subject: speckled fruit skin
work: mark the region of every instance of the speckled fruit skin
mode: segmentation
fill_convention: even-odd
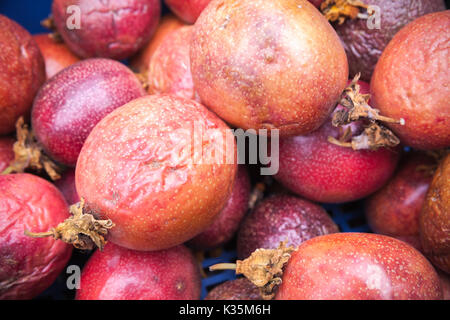
[[[380,110],[383,115],[397,119],[403,118],[407,124],[403,125],[388,125],[405,144],[418,149],[438,149],[450,146],[450,105],[448,101],[450,93],[448,66],[450,51],[448,44],[450,40],[450,10],[434,13],[420,17],[399,31],[385,49],[375,69],[371,82],[372,103],[374,107]]]
[[[57,31],[60,33],[66,44],[74,53],[83,58],[101,57],[119,60],[125,59],[133,55],[150,39],[157,27],[161,12],[160,0],[111,0],[107,1],[97,0],[54,0],[52,6],[52,13]],[[74,22],[74,11],[67,10],[68,6],[78,6],[81,14],[79,19],[80,23],[80,28],[69,29],[66,22]]]
[[[195,23],[198,18],[202,12],[211,1],[212,0],[163,0],[166,4],[179,18],[187,23],[191,24]]]
[[[168,35],[173,31],[186,25],[173,15],[172,14],[168,14],[163,16],[157,29],[150,41],[133,57],[130,60],[130,64],[131,68],[137,72],[145,72],[148,70],[150,61],[152,56],[161,43],[165,38]]]
[[[323,208],[309,201],[290,195],[275,195],[260,202],[250,214],[246,216],[239,230],[237,240],[237,250],[238,258],[242,260],[248,257],[258,248],[271,249],[277,248],[281,242],[287,240],[287,245],[298,246],[303,242],[317,236],[326,234],[339,232],[339,229]]]
[[[80,199],[76,190],[75,179],[75,170],[71,168],[70,168],[62,174],[61,178],[55,181],[54,183],[61,192],[69,205],[71,205],[79,202],[81,200]]]
[[[419,153],[408,153],[404,155],[404,161],[399,164],[399,170],[391,180],[380,190],[367,199],[365,205],[365,211],[367,220],[369,225],[374,232],[387,235],[397,238],[399,236],[414,237],[419,238],[419,218],[432,177],[431,173],[423,168],[435,166],[435,159]],[[401,238],[401,240],[411,243],[407,238]]]
[[[442,299],[442,290],[437,273],[427,259],[411,246],[393,238],[381,235],[357,233],[339,233],[314,238],[303,243],[292,255],[285,269],[279,289],[276,296],[276,300],[435,300]]]
[[[299,195],[314,201],[328,203],[340,203],[354,201],[365,197],[376,191],[384,185],[393,174],[399,158],[399,150],[392,151],[383,147],[375,151],[365,150],[355,151],[350,148],[341,147],[328,142],[328,136],[339,138],[347,127],[346,126],[342,132],[331,124],[331,118],[318,130],[308,135],[284,138],[280,140],[279,159],[279,171],[274,177],[287,188]],[[354,136],[362,132],[362,122],[356,122],[349,125]],[[369,87],[367,83],[360,81],[361,93],[369,93]]]
[[[350,73],[351,79],[359,72],[361,72],[361,80],[370,81],[373,72],[376,64],[384,49],[397,32],[408,23],[419,17],[432,12],[445,10],[444,0],[364,0],[365,5],[379,6],[380,28],[369,28],[368,20],[364,19],[360,19],[348,20],[341,25],[335,24],[335,29],[342,41],[348,57]]]
[[[148,72],[148,79],[149,87],[148,92],[151,94],[162,94],[166,93],[189,99],[196,99],[196,96],[190,68],[190,62],[189,51],[190,49],[189,40],[192,34],[193,26],[185,26],[173,31],[163,39],[160,45],[154,53],[150,61]]]
[[[54,159],[68,166],[75,166],[81,147],[92,129],[101,119],[115,109],[134,99],[144,95],[145,91],[137,78],[127,67],[120,63],[109,59],[95,58],[81,61],[67,68],[47,81],[39,91],[34,102],[32,112],[32,126],[37,139],[43,146],[46,152]]]
[[[9,299],[31,299],[38,295],[52,284],[63,269],[70,257],[72,250],[71,246],[51,238],[32,238],[24,235],[24,231],[41,232],[47,231],[56,226],[65,219],[69,217],[68,207],[61,193],[50,183],[36,176],[28,174],[15,174],[13,175],[0,175],[0,300]]]
[[[251,189],[250,180],[244,165],[239,165],[237,176],[232,189],[231,195],[226,204],[212,224],[203,232],[188,242],[189,246],[204,250],[213,249],[226,243],[232,239],[236,232],[248,209],[248,205]]]
[[[15,123],[20,116],[29,116],[29,111],[36,93],[45,80],[45,70],[44,61],[38,46],[29,33],[17,23],[3,15],[0,14],[0,49],[1,53],[0,64],[0,135],[4,135],[13,132],[15,128]]]
[[[67,46],[63,43],[57,42],[50,38],[50,34],[39,34],[32,36],[38,45],[43,56],[45,63],[46,76],[48,80],[50,78],[63,69],[81,60],[69,50]]]
[[[97,250],[89,260],[82,272],[80,287],[76,295],[76,300],[196,300],[200,299],[201,279],[198,265],[190,251],[181,245],[167,250],[151,252],[142,252],[126,249],[108,242],[103,252]]]
[[[428,258],[438,267],[444,271],[450,274],[450,183],[450,155],[447,155],[438,168],[434,176],[427,194],[424,206],[420,215],[420,223],[419,227],[421,242],[423,249]]]
[[[236,160],[233,164],[219,163],[199,163],[198,158],[200,148],[204,154],[211,150],[217,150],[216,142],[208,135],[204,135],[204,139],[194,138],[201,148],[191,146],[194,133],[194,125],[203,127],[203,133],[213,128],[224,134],[230,130],[225,123],[198,102],[169,95],[150,95],[133,101],[114,111],[99,122],[87,139],[80,154],[76,169],[76,185],[79,196],[85,199],[87,208],[99,217],[111,219],[116,225],[109,233],[109,239],[116,244],[132,249],[148,251],[165,249],[182,243],[202,232],[211,224],[225,205],[230,195],[237,170]],[[236,155],[235,143],[227,152]]]
[[[0,137],[0,173],[4,171],[10,164],[13,159],[14,161],[14,155],[13,146],[15,141],[13,138],[9,137]]]
[[[191,45],[191,69],[196,90],[202,102],[233,126],[245,129],[280,129],[280,136],[306,134],[318,128],[327,119],[346,84],[348,75],[348,65],[345,52],[335,31],[318,10],[306,0],[284,0],[276,1],[254,0],[213,0],[203,12],[194,27]]]
[[[258,288],[245,278],[240,278],[235,280],[230,280],[218,285],[211,290],[205,298],[205,300],[262,300]]]

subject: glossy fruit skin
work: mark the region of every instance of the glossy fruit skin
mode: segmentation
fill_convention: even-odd
[[[212,224],[203,232],[188,242],[188,245],[197,249],[207,250],[216,248],[226,243],[232,239],[239,227],[248,209],[248,204],[251,190],[250,179],[244,165],[239,165],[237,174],[230,197],[226,204]]]
[[[189,40],[191,36],[193,27],[191,26],[184,26],[173,31],[163,39],[151,58],[148,71],[148,79],[149,87],[148,92],[151,94],[172,94],[181,97],[195,100],[196,98],[190,67],[189,48],[190,50]]]
[[[239,278],[235,280],[230,280],[220,284],[212,289],[205,298],[205,300],[262,300],[258,288],[245,278]]]
[[[45,70],[44,61],[38,46],[31,36],[27,31],[14,21],[0,14],[0,42],[1,50],[0,73],[0,135],[5,135],[15,131],[15,123],[20,116],[28,117],[31,106],[36,93],[45,80]]]
[[[75,170],[71,168],[70,168],[62,174],[61,178],[55,181],[54,183],[61,192],[69,205],[71,205],[79,202],[81,200],[80,199],[76,190],[75,179]]]
[[[203,12],[195,25],[191,45],[191,69],[196,90],[204,104],[233,126],[245,129],[280,129],[281,136],[309,133],[320,127],[330,114],[347,82],[348,66],[345,52],[335,31],[318,10],[306,0],[291,0],[271,1],[259,0],[249,1],[243,0],[231,1],[213,0]]]
[[[289,245],[296,247],[305,241],[317,236],[326,234],[339,232],[339,229],[323,208],[309,201],[290,195],[275,195],[260,202],[250,214],[246,216],[238,232],[237,247],[238,258],[242,260],[248,257],[258,248],[271,249],[277,248],[281,242],[287,240]]]
[[[399,170],[391,180],[380,190],[368,198],[365,203],[365,211],[367,220],[369,225],[374,232],[398,238],[398,236],[414,237],[419,238],[419,218],[431,180],[433,175],[424,168],[435,166],[435,160],[432,158],[420,153],[408,153],[404,155],[404,161],[399,164]],[[401,238],[403,241],[416,243],[419,241],[409,240],[406,238]]]
[[[450,155],[447,155],[438,168],[434,176],[427,194],[424,206],[420,215],[420,227],[419,225],[421,243],[425,254],[432,262],[436,266],[442,270],[450,274],[450,183]]]
[[[130,59],[130,64],[131,68],[137,72],[147,72],[151,58],[156,50],[164,39],[168,35],[173,31],[185,25],[184,23],[177,18],[171,14],[167,14],[162,17],[157,29],[151,39],[135,56]]]
[[[405,243],[390,237],[375,234],[353,233],[338,233],[314,238],[305,242],[294,252],[285,268],[281,284],[276,296],[278,300],[433,300],[442,299],[442,290],[438,276],[432,265],[417,250]]]
[[[449,76],[447,68],[450,51],[447,45],[450,40],[450,10],[425,15],[415,20],[397,33],[382,54],[374,72],[371,82],[372,103],[374,107],[380,110],[383,115],[397,119],[404,118],[405,125],[388,125],[404,144],[417,149],[429,150],[450,147],[450,106],[447,99],[450,95]]]
[[[69,50],[67,46],[63,43],[57,42],[50,38],[50,34],[38,34],[33,36],[34,39],[38,45],[43,56],[45,62],[46,78],[49,79],[50,78],[63,69],[81,60]]]
[[[68,207],[61,193],[50,183],[39,177],[28,174],[13,174],[0,176],[0,300],[9,299],[33,299],[52,284],[63,269],[70,257],[72,250],[71,246],[61,241],[56,241],[52,238],[32,238],[24,235],[24,231],[41,232],[47,231],[56,226],[65,219],[69,217]]]
[[[157,27],[161,12],[160,0],[110,0],[106,2],[101,0],[54,0],[52,6],[52,13],[57,31],[60,33],[66,44],[74,53],[83,58],[100,57],[120,60],[128,58],[138,51],[150,39]],[[79,6],[80,16],[80,28],[69,29],[66,22],[74,22],[75,12],[68,10],[68,6]]]
[[[387,0],[364,0],[365,4],[379,7],[380,28],[369,28],[370,25],[368,19],[348,19],[341,25],[337,24],[333,25],[342,41],[348,57],[350,73],[350,78],[352,78],[359,72],[361,72],[361,80],[370,81],[373,72],[376,64],[384,49],[397,32],[407,24],[417,18],[426,14],[437,11],[445,10],[445,5],[443,0],[399,0],[395,1]]]
[[[120,63],[109,59],[96,58],[81,61],[67,68],[47,81],[39,91],[34,102],[32,112],[32,126],[37,139],[43,146],[45,151],[54,159],[68,166],[75,166],[81,147],[92,129],[101,119],[115,109],[134,99],[144,95],[145,91],[137,78],[127,67]]]
[[[151,252],[144,252],[129,250],[108,242],[102,252],[97,250],[88,261],[82,272],[80,287],[76,295],[76,300],[196,300],[200,299],[201,279],[198,265],[190,251],[183,246],[174,247],[166,250]]]
[[[187,23],[191,24],[195,23],[198,18],[202,12],[211,1],[212,0],[164,0],[166,4],[179,18]]]
[[[237,170],[236,160],[233,164],[198,162],[199,148],[191,148],[194,126],[203,127],[203,133],[212,128],[223,134],[228,134],[230,130],[225,123],[198,102],[169,95],[151,95],[137,99],[114,111],[99,122],[87,139],[80,154],[76,169],[76,185],[78,193],[86,202],[87,208],[97,216],[110,219],[116,224],[109,232],[109,241],[130,249],[147,251],[165,249],[182,243],[202,232],[211,224],[225,205],[230,195]],[[217,145],[209,135],[204,135],[201,143],[203,154]],[[232,144],[226,152],[236,157],[236,147],[233,139]]]
[[[13,159],[14,161],[14,155],[13,146],[15,142],[14,138],[8,137],[0,137],[0,173],[4,171],[10,164]]]
[[[340,203],[354,201],[365,197],[376,191],[384,185],[393,174],[399,158],[399,149],[392,150],[381,148],[375,151],[367,150],[354,151],[350,148],[341,147],[328,142],[328,136],[339,138],[349,126],[355,136],[362,131],[363,122],[359,121],[344,127],[342,132],[331,124],[330,118],[320,129],[308,135],[280,139],[279,152],[279,172],[273,177],[287,188],[298,195],[317,202],[332,203]],[[369,87],[367,83],[360,81],[361,93],[369,93]]]

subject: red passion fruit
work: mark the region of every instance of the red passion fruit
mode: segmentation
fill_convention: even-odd
[[[355,233],[337,233],[311,239],[303,243],[292,255],[283,274],[283,280],[275,298],[279,300],[370,300],[424,300],[428,299],[433,300],[442,299],[442,290],[439,277],[433,267],[424,256],[412,247],[401,241],[382,235]]]
[[[8,134],[14,131],[17,119],[21,116],[28,116],[36,93],[45,80],[45,70],[44,61],[38,46],[29,33],[17,23],[3,15],[0,14],[0,45],[1,49],[0,70],[0,135]]]
[[[450,76],[448,70],[450,51],[448,44],[450,40],[450,10],[428,14],[415,20],[399,31],[385,49],[376,66],[371,82],[372,103],[374,107],[380,110],[383,115],[396,119],[404,118],[405,125],[387,124],[404,144],[414,148],[427,150],[445,148],[450,146],[450,106],[448,102],[450,94]]]
[[[124,247],[137,250],[160,250],[180,244],[203,232],[214,220],[225,205],[230,195],[237,169],[236,160],[236,147],[233,134],[227,139],[231,131],[222,120],[200,104],[190,100],[168,95],[151,95],[137,99],[114,111],[100,121],[92,131],[85,143],[79,157],[76,169],[76,185],[79,196],[85,200],[87,210],[97,217],[111,219],[115,226],[110,230],[109,240]],[[227,158],[205,158],[209,153],[221,157],[225,153]],[[229,142],[224,150],[222,141],[218,137]]]
[[[145,91],[136,76],[125,66],[119,62],[108,59],[97,58],[84,60],[69,67],[47,81],[39,91],[34,102],[32,112],[32,127],[37,139],[42,145],[47,154],[57,161],[69,166],[75,166],[81,147],[92,129],[102,118],[115,109],[134,99],[144,95]]]
[[[166,250],[151,252],[142,252],[126,249],[108,242],[102,252],[97,250],[88,261],[82,272],[80,287],[76,295],[76,300],[196,300],[200,299],[201,279],[198,264],[189,250],[182,246],[174,247]]]
[[[213,0],[203,12],[194,26],[190,53],[192,74],[195,88],[202,102],[231,125],[245,129],[279,129],[282,136],[309,133],[320,127],[330,114],[346,85],[348,77],[348,65],[346,55],[339,38],[331,26],[317,9],[306,0],[284,0],[276,1],[254,0]]]
[[[107,1],[97,0],[54,0],[52,6],[52,14],[56,28],[66,44],[74,53],[83,58],[100,57],[122,60],[131,56],[146,44],[156,29],[159,21],[161,10],[160,0],[111,0]]]
[[[39,239],[26,236],[23,231],[43,232],[55,227],[63,220],[69,217],[69,212],[67,204],[62,195],[52,184],[41,178],[28,174],[11,174],[7,175],[0,175],[0,296],[0,300],[7,299],[33,299],[52,284],[63,269],[70,257],[73,247],[65,243],[48,238]]]

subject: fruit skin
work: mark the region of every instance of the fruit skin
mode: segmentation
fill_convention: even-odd
[[[419,218],[431,180],[433,175],[425,168],[430,168],[434,166],[436,162],[433,158],[420,153],[405,153],[404,160],[399,166],[399,170],[391,180],[380,190],[367,199],[365,205],[365,211],[367,220],[369,225],[374,232],[398,238],[399,236],[406,237],[400,239],[411,244],[419,242],[407,239],[409,237],[415,237],[418,241],[419,234]]]
[[[119,60],[125,59],[133,55],[150,39],[157,27],[161,12],[160,0],[110,0],[106,2],[101,0],[54,0],[52,6],[52,13],[56,28],[71,51],[83,58],[101,57]],[[66,9],[73,5],[78,6],[81,14],[79,18],[80,28],[75,28],[71,30],[67,27],[67,22],[74,22],[75,12]]]
[[[45,70],[44,61],[38,46],[31,36],[27,31],[14,21],[0,14],[0,42],[1,50],[0,73],[0,135],[5,135],[14,131],[17,119],[21,116],[28,117],[31,106],[36,93],[45,80]]]
[[[79,196],[86,201],[87,208],[97,216],[110,219],[116,224],[109,232],[109,241],[127,248],[146,251],[165,249],[182,243],[202,232],[213,222],[228,200],[237,170],[236,160],[233,164],[199,162],[199,147],[192,148],[192,137],[195,133],[196,145],[201,144],[203,154],[220,147],[210,135],[204,135],[201,142],[193,127],[203,127],[203,132],[213,129],[222,134],[227,134],[231,131],[222,120],[204,107],[194,101],[167,95],[151,95],[137,99],[114,111],[97,124],[86,141],[80,154],[76,169],[76,185]],[[225,151],[232,156],[236,157],[236,146],[232,138],[232,145]]]
[[[192,32],[192,26],[185,26],[175,30],[165,37],[154,53],[150,61],[148,73],[148,79],[149,87],[148,92],[151,94],[173,94],[180,97],[196,100],[196,96],[190,68],[190,64],[189,51],[190,47],[189,42]]]
[[[260,202],[255,208],[244,220],[238,232],[237,247],[238,258],[242,260],[250,256],[250,254],[259,248],[270,249],[275,249],[279,247],[280,242],[287,240],[287,245],[296,247],[308,239],[326,234],[340,232],[337,226],[324,209],[315,204],[291,195],[275,195]]]
[[[234,280],[230,280],[220,284],[211,290],[205,298],[205,300],[262,300],[258,288],[245,278],[239,278]]]
[[[54,159],[68,166],[75,166],[81,147],[92,129],[101,119],[115,109],[134,99],[144,95],[145,91],[137,78],[127,67],[120,63],[109,59],[96,58],[81,61],[67,68],[47,81],[39,91],[34,102],[32,112],[32,126],[37,139],[42,144],[45,151]]]
[[[380,56],[384,49],[397,32],[407,24],[417,18],[426,14],[437,11],[445,10],[445,5],[443,0],[399,0],[395,1],[387,0],[364,0],[365,4],[379,7],[380,29],[375,28],[369,29],[368,24],[368,20],[362,19],[346,20],[342,25],[334,24],[337,33],[342,41],[348,57],[350,73],[350,78],[352,78],[359,72],[361,72],[361,80],[370,81],[373,72],[376,64]]]
[[[443,290],[443,300],[450,300],[450,276],[447,274],[438,270],[437,271],[441,281],[441,285]]]
[[[202,12],[211,1],[212,0],[164,0],[167,6],[181,19],[187,23],[191,24],[195,23],[198,18]]]
[[[311,3],[318,8],[320,8],[321,3],[325,0],[309,0],[310,4]]]
[[[38,34],[33,36],[34,39],[38,45],[43,56],[45,63],[46,76],[48,80],[50,78],[63,69],[81,60],[69,50],[67,46],[63,43],[57,42],[50,38],[50,34]]]
[[[185,25],[184,23],[177,18],[171,14],[168,14],[163,16],[159,25],[156,31],[151,39],[130,61],[130,65],[132,69],[138,72],[145,72],[148,70],[150,61],[152,56],[161,43],[165,38],[168,35],[173,31]]]
[[[213,0],[203,12],[195,25],[191,43],[191,69],[195,87],[203,103],[231,125],[245,129],[280,129],[280,135],[306,134],[315,130],[327,119],[346,84],[348,77],[348,65],[345,52],[335,31],[318,10],[306,0],[255,1],[237,0]]]
[[[238,168],[237,176],[233,186],[231,194],[226,204],[212,224],[204,231],[188,242],[188,245],[197,249],[206,250],[218,247],[230,241],[235,234],[248,209],[248,204],[251,190],[250,179],[244,165],[240,165]]]
[[[61,193],[50,183],[39,177],[29,174],[13,174],[0,176],[0,300],[9,299],[33,299],[52,284],[68,262],[73,248],[62,241],[56,241],[51,238],[32,238],[25,235],[23,231],[42,232],[47,231],[56,226],[65,219],[69,217],[68,207]]]
[[[344,127],[342,132],[331,124],[330,118],[320,129],[308,135],[280,139],[279,150],[279,171],[274,177],[287,188],[299,195],[314,201],[328,203],[339,203],[353,201],[366,197],[383,186],[393,174],[399,158],[399,149],[392,150],[381,148],[375,151],[365,150],[355,151],[350,148],[341,147],[328,142],[328,136],[339,138],[348,127],[352,130],[353,135],[359,134],[362,130],[363,123],[359,121]],[[369,87],[367,83],[359,81],[361,93],[369,93]]]
[[[126,249],[108,242],[102,252],[97,250],[88,261],[82,272],[80,287],[76,295],[76,300],[196,300],[200,299],[201,279],[198,265],[190,251],[183,246],[174,247],[163,251],[147,252],[142,252]]]
[[[14,160],[15,154],[14,156],[13,146],[15,142],[16,141],[12,138],[8,137],[0,137],[0,173],[4,171],[10,164],[12,160]]]
[[[338,233],[314,238],[303,243],[292,255],[285,269],[282,279],[283,281],[276,295],[276,300],[429,300],[442,299],[442,290],[437,273],[427,259],[411,246],[396,239],[381,235],[357,233]]]
[[[444,148],[450,146],[450,106],[447,99],[450,95],[449,76],[447,68],[450,51],[447,45],[450,40],[450,10],[432,13],[419,18],[406,26],[396,34],[384,51],[377,64],[371,82],[372,102],[374,107],[380,110],[382,115],[397,119],[404,118],[405,125],[388,124],[389,126],[404,144],[414,148],[427,150]]]
[[[64,196],[68,204],[71,205],[79,202],[80,200],[76,190],[75,179],[75,170],[71,168],[70,168],[62,174],[61,178],[55,181],[54,183]]]
[[[434,176],[427,194],[424,206],[420,215],[420,223],[419,227],[421,243],[426,256],[431,260],[433,264],[445,272],[450,273],[450,182],[450,153],[443,159]]]

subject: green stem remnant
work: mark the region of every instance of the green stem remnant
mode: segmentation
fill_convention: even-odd
[[[105,238],[108,232],[108,230],[114,227],[114,223],[110,220],[98,220],[92,215],[83,213],[84,202],[83,198],[79,203],[75,204],[70,207],[71,216],[55,228],[45,232],[36,233],[25,230],[25,235],[35,238],[53,237],[56,241],[59,239],[69,244],[73,244],[75,248],[83,250],[91,250],[96,246],[102,251],[106,242]]]
[[[252,253],[250,257],[244,260],[237,260],[236,263],[222,263],[214,265],[210,267],[210,271],[225,270],[235,270],[236,274],[242,274],[260,289],[260,293],[263,299],[270,300],[274,297],[276,287],[282,282],[281,278],[283,273],[283,268],[290,258],[292,253],[296,249],[293,247],[286,247],[286,241],[280,243],[280,246],[276,249],[258,249]]]

